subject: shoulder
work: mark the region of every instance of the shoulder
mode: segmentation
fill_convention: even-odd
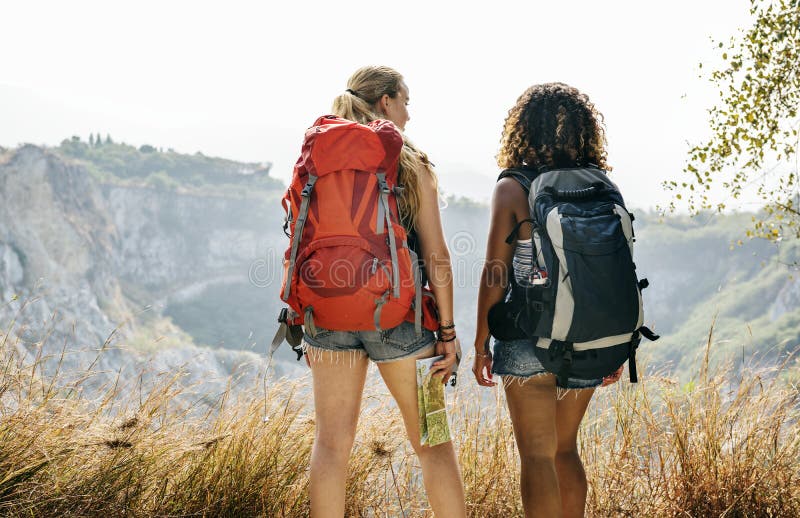
[[[437,178],[430,168],[426,166],[418,167],[417,176],[417,181],[419,186],[423,189],[427,191],[432,191],[437,192],[438,186]]]
[[[509,205],[513,206],[523,202],[527,205],[527,196],[524,190],[518,181],[510,177],[505,177],[497,181],[494,188],[493,201],[496,204]]]

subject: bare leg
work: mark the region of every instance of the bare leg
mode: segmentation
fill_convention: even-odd
[[[556,421],[558,441],[556,459],[556,463],[563,513],[563,518],[578,518],[584,516],[587,492],[588,488],[586,476],[579,454],[577,446],[577,435],[579,427],[595,389],[583,389],[574,392],[570,392],[557,402],[556,415]]]
[[[388,388],[396,401],[401,412],[410,442],[420,461],[422,468],[424,485],[432,508],[437,517],[466,517],[464,489],[452,441],[432,447],[420,445],[419,423],[415,365],[415,357],[391,362],[378,363],[379,370]],[[428,357],[433,354],[430,349],[417,357]]]
[[[348,460],[353,446],[368,363],[366,355],[353,356],[352,352],[332,352],[315,350],[307,356],[312,371],[315,413],[315,438],[311,455],[310,482],[311,517],[316,518],[342,518],[345,511],[345,492]]]
[[[556,429],[556,389],[554,375],[542,375],[529,378],[523,384],[514,379],[505,384],[505,391],[521,462],[521,476],[520,480],[522,500],[526,518],[539,517],[559,517],[561,512],[559,489],[555,466],[555,458],[557,442]]]

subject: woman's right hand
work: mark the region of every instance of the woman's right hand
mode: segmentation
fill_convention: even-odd
[[[605,387],[610,385],[618,381],[622,374],[624,366],[620,366],[619,369],[610,375],[603,378],[603,383],[602,381],[601,387]]]
[[[446,342],[439,340],[436,341],[434,354],[438,356],[443,354],[444,358],[433,363],[430,371],[432,375],[440,375],[444,385],[450,380],[452,375],[456,373],[457,369],[458,354],[457,351],[460,351],[460,345],[457,338]],[[442,374],[437,374],[440,370]]]
[[[490,387],[496,385],[492,378],[491,367],[492,369],[492,357],[491,353],[488,349],[480,350],[476,347],[472,371],[476,378],[477,382],[480,386]]]

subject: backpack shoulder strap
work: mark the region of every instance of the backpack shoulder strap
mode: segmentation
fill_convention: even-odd
[[[510,177],[516,180],[522,187],[527,194],[529,193],[532,182],[538,174],[537,171],[526,169],[510,168],[502,171],[498,177],[497,182],[506,177]]]
[[[518,182],[528,196],[533,181],[542,171],[542,169],[537,170],[522,168],[510,168],[502,171],[498,177],[497,182],[506,177],[510,177]],[[526,219],[517,223],[512,231],[505,240],[507,244],[511,245],[514,241],[518,231],[522,224],[527,223],[534,223],[532,219]]]

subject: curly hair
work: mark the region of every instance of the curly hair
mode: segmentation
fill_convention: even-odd
[[[518,99],[505,120],[500,150],[496,158],[500,168],[545,166],[557,168],[593,164],[607,171],[611,170],[607,163],[606,138],[602,115],[596,109],[587,96],[575,88],[562,83],[555,82],[531,86]]]

